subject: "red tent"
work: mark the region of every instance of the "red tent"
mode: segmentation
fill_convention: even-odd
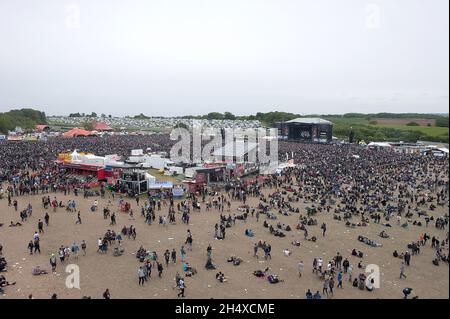
[[[68,131],[63,134],[63,137],[74,138],[72,137],[85,136],[89,136],[94,134],[90,131],[89,131],[82,129],[78,128],[74,128]]]
[[[100,122],[95,125],[94,130],[99,131],[112,131],[113,129],[105,122]]]
[[[36,127],[35,127],[37,131],[41,132],[45,131],[50,130],[50,127],[47,125],[36,125]]]

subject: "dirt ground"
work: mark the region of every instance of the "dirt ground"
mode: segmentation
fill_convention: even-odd
[[[35,298],[48,298],[55,292],[59,298],[79,298],[86,296],[101,298],[103,291],[108,287],[112,298],[177,298],[174,279],[176,271],[183,273],[180,261],[165,268],[162,278],[158,278],[155,269],[149,281],[143,286],[138,285],[137,270],[140,264],[134,254],[141,244],[148,250],[155,250],[161,258],[165,250],[175,248],[179,257],[179,249],[186,239],[187,228],[192,231],[194,240],[193,251],[188,251],[186,260],[199,271],[197,275],[186,278],[186,298],[305,298],[306,289],[322,291],[322,282],[312,271],[313,257],[323,257],[325,265],[338,251],[354,265],[353,277],[363,271],[356,267],[359,259],[349,254],[353,248],[364,252],[363,264],[378,264],[381,274],[381,287],[373,292],[363,291],[352,287],[348,281],[344,281],[344,288],[336,290],[333,298],[403,298],[402,290],[406,287],[413,288],[412,296],[423,298],[449,298],[449,266],[442,263],[437,268],[431,262],[435,254],[429,241],[418,256],[412,256],[411,266],[406,269],[407,279],[398,279],[401,260],[392,256],[393,250],[406,251],[408,242],[417,241],[421,231],[444,240],[447,230],[437,230],[431,223],[428,228],[410,225],[408,229],[403,229],[392,220],[393,227],[385,229],[391,237],[384,240],[377,235],[385,226],[371,223],[368,227],[346,228],[343,221],[332,220],[332,212],[316,214],[320,226],[309,226],[309,234],[317,236],[318,242],[303,241],[303,232],[295,229],[299,215],[279,216],[277,221],[269,220],[273,225],[278,221],[288,224],[294,229],[283,238],[275,237],[262,225],[265,217],[261,217],[257,224],[255,217],[249,217],[246,223],[236,219],[236,225],[227,229],[226,239],[222,241],[214,239],[214,225],[219,219],[220,212],[214,210],[191,213],[190,225],[183,224],[178,213],[176,225],[161,226],[157,223],[150,226],[145,224],[134,201],[135,220],[130,220],[128,215],[117,211],[117,199],[110,208],[117,214],[117,226],[109,227],[110,220],[103,219],[102,208],[107,205],[108,199],[99,199],[99,209],[96,213],[88,210],[95,198],[64,196],[59,193],[55,196],[66,204],[68,199],[75,198],[82,217],[82,225],[76,225],[77,213],[70,213],[60,207],[56,213],[49,210],[50,224],[41,236],[41,254],[30,255],[26,247],[37,228],[38,219],[43,218],[45,211],[41,204],[41,196],[19,197],[19,211],[31,203],[33,207],[33,215],[20,227],[8,227],[10,221],[21,220],[12,207],[8,207],[6,199],[0,200],[0,223],[5,223],[0,229],[0,242],[3,246],[3,253],[8,262],[8,271],[3,273],[10,282],[17,282],[15,286],[5,287],[5,293],[0,298],[27,298],[30,293]],[[106,254],[97,254],[97,239],[110,228],[119,233],[124,225],[137,227],[137,240],[124,238],[125,255],[113,257],[111,250]],[[60,245],[70,246],[75,240],[79,245],[82,239],[87,241],[87,256],[80,255],[77,261],[72,257],[62,265],[58,261],[57,274],[33,276],[30,270],[37,265],[50,271],[49,258],[52,253],[56,253]],[[66,278],[65,266],[70,263],[78,264],[80,271],[80,289],[68,289],[65,284]],[[261,239],[272,245],[272,259],[265,262],[262,251],[259,259],[253,258],[253,244]],[[279,275],[283,282],[276,284],[254,277],[253,271],[270,267],[270,272]],[[208,243],[213,247],[212,260],[218,267],[217,271],[204,269]],[[373,248],[357,241],[357,235],[363,235],[382,243],[383,247]],[[240,266],[234,266],[226,260],[232,254],[244,259]],[[219,269],[228,277],[228,282],[220,283],[214,278]],[[298,278],[297,265],[301,259],[305,265],[303,278]],[[439,207],[432,215],[439,217],[448,212],[448,207]],[[328,224],[326,238],[322,237],[320,225],[323,221]],[[255,237],[251,238],[244,235],[245,228],[254,229]],[[237,210],[238,202],[233,202],[231,213],[239,214]],[[255,207],[259,200],[251,197],[248,204]],[[294,240],[301,240],[301,247],[295,247],[290,243]],[[304,215],[307,204],[297,203]],[[293,252],[288,258],[282,252],[287,248]],[[157,215],[167,213],[164,208]]]

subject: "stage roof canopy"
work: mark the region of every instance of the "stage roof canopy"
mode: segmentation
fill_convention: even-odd
[[[291,123],[308,124],[333,124],[330,121],[318,118],[297,118],[284,122],[287,123]]]

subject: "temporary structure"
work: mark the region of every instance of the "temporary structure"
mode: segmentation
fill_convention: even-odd
[[[112,131],[113,129],[105,122],[100,122],[95,125],[94,130],[99,131]]]
[[[63,134],[63,137],[70,138],[82,136],[90,136],[94,134],[90,131],[89,131],[82,129],[76,127],[68,131]]]

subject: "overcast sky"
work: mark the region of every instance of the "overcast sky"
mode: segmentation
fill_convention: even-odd
[[[204,114],[211,111],[229,111],[239,115],[276,110],[307,114],[315,113],[378,112],[448,112],[449,92],[449,0],[439,0],[214,0],[0,0],[0,111],[30,106],[44,111],[49,115],[61,115],[73,112],[92,112],[119,115],[147,114],[169,116],[173,115]]]

